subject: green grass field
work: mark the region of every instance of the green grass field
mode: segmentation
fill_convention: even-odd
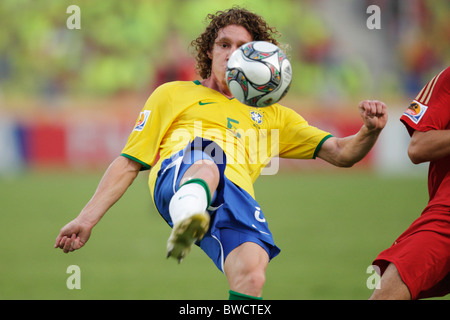
[[[170,230],[154,209],[147,190],[147,175],[143,173],[123,197],[94,229],[91,239],[84,248],[74,253],[66,254],[52,246],[60,228],[77,214],[94,192],[102,173],[73,173],[42,172],[25,174],[13,179],[0,179],[0,201],[1,205],[0,224],[2,238],[0,242],[0,299],[228,299],[228,288],[226,279],[199,248],[195,248],[179,266],[174,259],[165,260],[165,246]],[[366,284],[368,277],[367,268],[378,253],[389,246],[402,231],[419,215],[427,200],[426,177],[384,177],[352,169],[346,169],[323,173],[281,173],[275,176],[262,176],[256,183],[256,194],[282,253],[269,264],[264,299],[367,299],[371,293]],[[67,269],[71,265],[78,265],[81,271],[81,289],[69,290],[66,285]]]

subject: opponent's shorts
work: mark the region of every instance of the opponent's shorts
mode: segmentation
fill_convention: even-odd
[[[443,296],[450,293],[450,212],[434,211],[429,211],[422,214],[394,243],[391,247],[381,252],[372,264],[379,266],[382,275],[390,263],[394,263],[403,281],[409,289],[411,296],[413,300],[434,297]]]
[[[212,198],[208,211],[211,217],[209,229],[201,241],[196,243],[213,261],[220,271],[224,272],[224,261],[229,253],[244,242],[252,242],[261,246],[268,254],[270,260],[279,254],[280,250],[275,244],[267,222],[259,205],[250,194],[232,182],[225,176],[226,156],[218,144],[209,140],[197,137],[182,150],[163,161],[155,183],[154,198],[156,207],[160,214],[169,225],[173,227],[169,211],[169,204],[172,197],[179,188],[180,181],[186,171],[194,162],[205,159],[213,161],[219,169],[220,179],[218,187]]]

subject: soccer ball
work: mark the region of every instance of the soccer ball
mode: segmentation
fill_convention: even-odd
[[[264,41],[253,41],[243,45],[233,53],[228,60],[226,74],[226,81],[229,88],[234,97],[242,103],[254,107],[266,107],[278,102],[289,90],[292,78],[292,70],[290,62],[283,51],[277,46],[271,43]]]

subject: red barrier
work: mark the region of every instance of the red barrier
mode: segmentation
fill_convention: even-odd
[[[57,124],[33,124],[25,130],[25,146],[27,149],[26,153],[29,158],[28,161],[30,164],[40,166],[63,165],[67,165],[67,154],[66,150],[67,140],[67,132],[65,127]]]

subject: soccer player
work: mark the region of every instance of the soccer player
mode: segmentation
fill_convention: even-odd
[[[433,78],[420,92],[400,118],[411,137],[408,149],[408,155],[414,164],[429,162],[428,184],[429,202],[418,219],[413,222],[410,226],[394,243],[391,247],[381,252],[373,263],[380,268],[381,276],[379,289],[374,290],[371,299],[419,299],[447,295],[450,291],[450,66]]]
[[[361,129],[353,136],[339,138],[309,125],[299,114],[278,104],[258,109],[244,105],[233,98],[225,81],[226,63],[231,54],[243,44],[255,40],[262,40],[277,44],[275,37],[277,32],[259,16],[240,7],[208,15],[210,22],[205,31],[192,43],[197,52],[197,64],[202,81],[179,81],[163,84],[155,90],[147,101],[121,155],[116,158],[107,170],[92,198],[76,218],[61,229],[54,245],[66,253],[81,248],[89,238],[92,229],[111,206],[121,197],[140,171],[150,169],[149,186],[157,210],[172,228],[167,245],[167,254],[181,261],[196,242],[228,278],[230,299],[261,299],[267,264],[281,251],[275,244],[265,216],[254,195],[253,184],[263,168],[273,156],[303,159],[321,158],[336,166],[349,167],[365,157],[373,146],[387,121],[386,105],[378,101],[362,101],[358,107],[363,123]]]

